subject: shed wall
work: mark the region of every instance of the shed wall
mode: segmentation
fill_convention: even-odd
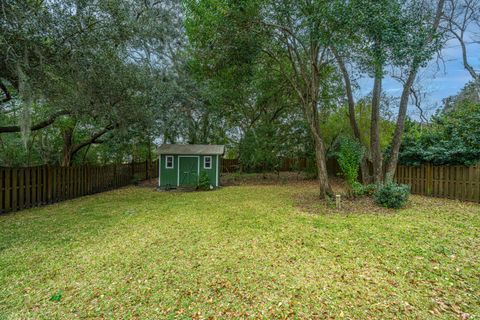
[[[161,154],[160,158],[160,162],[159,183],[160,187],[165,187],[168,185],[173,186],[171,187],[177,186],[178,182],[177,179],[178,161],[178,157],[177,155],[173,155],[174,160],[174,164],[173,168],[169,169],[170,168],[166,168],[166,155]]]
[[[170,155],[160,155],[159,170],[159,187],[165,187],[168,185],[174,187],[178,185],[179,155],[172,155],[174,158],[174,167],[170,169],[166,167],[166,156]],[[204,169],[204,158],[209,155],[199,155],[200,166],[200,170],[199,175],[203,172],[207,173],[210,180],[211,185],[218,187],[220,178],[220,156],[216,155],[210,155],[212,159],[212,169]],[[191,155],[196,157],[198,155]]]

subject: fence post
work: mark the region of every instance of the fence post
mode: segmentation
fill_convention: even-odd
[[[3,197],[4,192],[3,189],[4,191],[3,181],[5,180],[4,175],[4,169],[0,168],[0,214],[4,212],[3,200],[4,196]],[[6,192],[6,187],[5,189],[5,194]]]
[[[149,178],[149,162],[148,158],[145,162],[145,180],[148,180]]]
[[[12,168],[12,182],[11,186],[12,192],[12,210],[15,211],[17,210],[18,200],[18,192],[17,188],[18,182],[18,170],[14,168],[13,170]]]
[[[117,167],[115,163],[113,166],[113,183],[114,187],[117,187],[118,186],[117,179]]]
[[[53,197],[53,183],[57,181],[53,179],[53,169],[51,166],[47,166],[49,167],[46,167],[45,188],[46,191],[47,189],[46,196],[46,203],[52,203]]]
[[[4,211],[7,212],[11,210],[11,171],[13,171],[9,168],[6,168],[5,171],[5,175],[4,184],[5,182],[4,191],[4,198],[5,204]]]
[[[426,165],[426,170],[427,178],[426,176],[427,190],[427,195],[430,196],[431,196],[433,189],[433,170],[431,162]]]

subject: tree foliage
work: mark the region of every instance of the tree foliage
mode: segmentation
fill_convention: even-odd
[[[340,167],[342,171],[344,177],[350,189],[352,189],[354,185],[357,181],[359,170],[360,162],[363,156],[363,152],[361,144],[356,140],[352,138],[343,138],[340,143],[337,159]]]
[[[430,125],[422,128],[416,122],[409,122],[406,131],[406,136],[401,148],[400,157],[400,163],[410,165],[419,165],[423,163],[432,163],[438,165],[470,165],[478,163],[480,156],[480,129],[478,125],[480,122],[480,103],[475,103],[474,100],[465,99],[465,96],[470,92],[471,86],[467,85],[462,92],[455,97],[446,100],[447,103],[444,109],[434,116]]]
[[[161,92],[170,87],[175,74],[172,63],[181,42],[181,22],[178,18],[179,4],[172,1],[161,2],[97,1],[92,2],[67,0],[43,2],[33,1],[6,1],[1,4],[4,18],[0,24],[0,61],[0,80],[5,98],[0,105],[0,133],[21,132],[24,144],[29,147],[29,164],[47,161],[69,165],[86,149],[106,142],[114,137],[125,137],[126,141],[134,135],[150,131],[150,144],[164,100]],[[20,146],[19,135],[6,137],[4,133],[1,140],[8,140],[9,146]],[[3,160],[9,163],[19,163],[16,157]],[[30,134],[43,128],[45,132],[37,134]],[[44,145],[53,150],[46,151]]]

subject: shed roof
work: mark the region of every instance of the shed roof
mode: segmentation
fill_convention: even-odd
[[[164,154],[195,155],[223,155],[225,150],[225,145],[205,145],[191,144],[187,145],[169,144],[162,144],[158,149],[159,154]]]

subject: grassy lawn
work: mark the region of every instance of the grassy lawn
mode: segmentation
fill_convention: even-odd
[[[362,319],[409,318],[480,319],[480,205],[444,200],[413,197],[407,209],[385,213],[323,213],[320,207],[315,214],[296,204],[299,194],[314,196],[316,185],[300,184],[236,186],[205,193],[163,193],[144,188],[132,187],[12,214],[0,216],[0,319],[133,318],[143,319],[186,318],[339,318]]]

